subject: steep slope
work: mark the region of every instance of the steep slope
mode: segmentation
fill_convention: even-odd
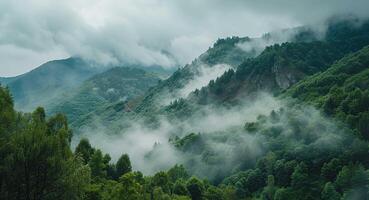
[[[312,43],[287,43],[280,45],[275,45],[266,49],[261,55],[254,59],[250,59],[239,66],[236,71],[231,70],[226,73],[215,81],[210,82],[208,86],[194,92],[191,99],[201,104],[208,104],[213,102],[230,102],[239,100],[252,95],[256,92],[263,91],[274,93],[289,87],[304,77],[315,73],[325,69],[336,60],[345,55],[333,47],[321,42],[314,42]]]
[[[246,58],[255,56],[258,52],[254,51],[250,51],[248,52],[241,49],[237,44],[249,41],[251,38],[245,38],[234,37],[230,38],[218,40],[213,47],[208,49],[205,53],[191,63],[179,69],[175,72],[167,79],[162,81],[156,86],[151,89],[141,97],[133,99],[125,103],[119,102],[111,105],[105,109],[92,112],[83,119],[80,119],[78,122],[74,123],[77,127],[82,126],[89,126],[94,122],[98,121],[104,124],[115,123],[115,126],[121,126],[122,118],[129,116],[130,118],[137,113],[146,114],[154,113],[163,106],[168,104],[179,96],[186,97],[191,91],[191,89],[187,89],[183,90],[190,82],[194,82],[193,87],[200,87],[204,86],[209,82],[196,82],[199,79],[214,79],[222,74],[226,69],[234,68]]]
[[[81,124],[85,124],[93,118],[97,116],[104,121],[114,121],[131,114],[124,111],[123,107],[129,107],[129,110],[144,115],[150,115],[179,98],[186,98],[190,93],[196,89],[207,85],[209,81],[215,79],[229,69],[236,69],[237,66],[249,58],[252,58],[260,54],[266,46],[279,42],[285,42],[286,40],[299,41],[309,41],[317,39],[315,33],[305,27],[300,27],[267,34],[260,38],[238,37],[231,37],[223,39],[219,39],[215,44],[191,63],[186,65],[175,72],[167,79],[162,81],[143,96],[128,102],[127,104],[120,103],[116,105],[111,105],[110,109],[102,110],[101,112],[89,115]],[[119,108],[119,113],[115,111]]]
[[[284,96],[291,96],[305,102],[311,103],[320,108],[327,114],[335,117],[349,124],[351,128],[356,129],[361,137],[369,139],[369,46],[368,46],[357,52],[347,56],[335,64],[327,70],[323,72],[307,78],[295,85],[285,92]]]
[[[85,80],[100,71],[100,69],[92,68],[89,64],[78,58],[67,58],[69,59],[50,61],[27,73],[17,77],[5,84],[10,88],[14,98],[16,108],[24,111],[31,110],[40,105],[46,105],[52,99],[61,93],[77,86]]]
[[[235,104],[248,98],[260,91],[265,91],[277,94],[305,77],[324,70],[347,53],[355,51],[369,43],[369,22],[358,25],[356,20],[351,20],[330,21],[325,38],[321,39],[308,27],[304,27],[296,29],[283,31],[277,34],[267,34],[263,36],[263,41],[269,41],[260,46],[259,39],[242,38],[236,37],[218,40],[213,47],[191,63],[178,70],[170,77],[160,83],[145,94],[142,98],[138,98],[123,104],[111,105],[110,108],[98,113],[92,114],[83,120],[83,124],[90,124],[98,118],[98,121],[110,127],[115,126],[121,127],[126,118],[145,118],[152,122],[161,114],[172,117],[173,115],[182,119],[191,115],[191,111],[196,111],[198,105],[210,105],[214,103]],[[259,55],[261,49],[267,44],[277,41],[282,41],[284,37],[289,38],[289,43],[269,46]],[[213,77],[205,76],[212,72],[221,72],[219,73],[212,73]],[[197,78],[205,81],[198,84]],[[288,35],[283,37],[283,33]],[[127,108],[131,112],[126,112]]]
[[[147,94],[146,95],[135,110],[137,112],[150,112],[163,105],[170,103],[170,101],[174,100],[179,96],[186,97],[188,93],[181,95],[179,91],[192,81],[198,77],[206,79],[210,71],[219,69],[219,73],[215,73],[213,77],[210,77],[210,80],[215,78],[223,73],[226,69],[234,68],[247,58],[255,56],[257,52],[253,51],[247,52],[238,47],[237,44],[245,42],[250,40],[250,38],[246,38],[232,37],[233,38],[220,39],[210,48],[191,63],[178,70],[170,77],[166,80],[162,82]],[[202,87],[204,85],[199,84],[198,87]]]
[[[259,55],[266,47],[277,43],[281,43],[289,41],[296,42],[307,42],[319,40],[317,34],[308,27],[299,27],[268,33],[259,38],[239,37],[231,37],[223,39],[218,39],[215,44],[191,63],[176,71],[173,75],[153,89],[150,93],[146,94],[142,101],[138,105],[134,110],[138,113],[149,113],[159,109],[180,98],[187,98],[190,93],[207,85],[212,80],[214,80],[228,70],[232,69],[235,70],[242,63]],[[202,84],[197,84],[199,79],[203,79]]]
[[[53,102],[48,107],[50,113],[56,113],[61,112],[66,114],[69,121],[73,124],[74,121],[78,120],[90,112],[100,110],[112,103],[118,103],[125,102],[143,94],[151,87],[155,86],[159,80],[159,75],[153,73],[149,73],[141,69],[135,68],[116,67],[110,69],[107,71],[96,75],[83,82],[80,87],[68,92],[53,100]]]
[[[369,44],[369,22],[363,23],[360,27],[351,21],[342,21],[331,24],[328,28],[325,40],[321,41],[305,42],[285,43],[281,45],[274,45],[266,48],[259,56],[254,59],[249,59],[241,64],[235,71],[229,71],[215,81],[210,82],[208,86],[194,92],[190,99],[201,104],[207,104],[213,102],[232,102],[250,96],[259,91],[265,91],[273,93],[278,93],[283,90],[288,88],[292,85],[305,77],[327,69],[332,64],[337,60],[341,58],[347,53],[354,52]]]

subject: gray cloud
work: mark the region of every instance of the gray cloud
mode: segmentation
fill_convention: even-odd
[[[2,61],[0,65],[0,76],[17,74],[46,60],[75,55],[103,64],[136,63],[147,65],[157,64],[166,67],[181,65],[190,61],[208,48],[217,38],[235,35],[244,36],[259,36],[265,32],[311,23],[317,23],[331,15],[353,13],[361,17],[368,17],[366,9],[369,5],[368,0],[357,0],[353,1],[341,0],[312,1],[266,0],[255,1],[245,0],[222,1],[218,0],[192,0],[184,1],[176,0],[172,1],[166,0],[126,0],[122,1],[112,0],[101,1],[97,0],[68,0],[64,1],[34,0],[25,1],[1,0],[0,5],[0,57]]]

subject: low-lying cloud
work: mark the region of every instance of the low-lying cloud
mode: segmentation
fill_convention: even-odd
[[[75,139],[75,143],[82,137],[87,137],[94,146],[110,154],[115,162],[122,153],[129,153],[134,170],[139,170],[146,174],[152,174],[161,170],[166,170],[176,164],[184,164],[191,174],[212,179],[218,179],[228,175],[236,170],[240,170],[253,167],[257,160],[282,144],[292,155],[308,155],[303,152],[322,149],[322,152],[328,152],[332,153],[339,152],[344,142],[349,143],[346,132],[333,121],[326,118],[317,110],[309,106],[293,108],[284,100],[277,99],[267,94],[260,93],[252,102],[246,102],[242,105],[235,106],[230,108],[206,106],[199,108],[198,112],[186,120],[178,121],[162,117],[159,121],[159,125],[155,128],[149,127],[143,122],[138,121],[132,122],[129,128],[116,135],[109,135],[109,130],[102,127],[98,130],[89,130]],[[187,146],[186,151],[173,145],[173,138],[181,138],[191,133],[199,134],[200,141],[192,146]],[[246,122],[262,122],[262,126],[254,133],[244,128]],[[275,116],[267,118],[259,116],[270,116],[273,110]]]
[[[136,121],[130,123],[130,127],[126,129],[117,135],[111,135],[108,128],[101,126],[93,130],[87,130],[82,134],[74,138],[76,143],[82,137],[87,137],[94,146],[110,154],[115,161],[123,153],[127,153],[130,155],[134,169],[139,170],[147,174],[151,174],[161,170],[167,169],[178,163],[185,164],[188,160],[193,159],[201,166],[201,155],[197,156],[181,152],[170,143],[169,139],[176,136],[182,137],[190,133],[200,133],[204,135],[210,135],[221,132],[229,131],[233,129],[237,130],[235,133],[242,129],[245,122],[256,120],[257,116],[269,114],[271,110],[277,109],[281,106],[277,100],[270,96],[262,93],[258,101],[245,103],[243,106],[239,106],[232,108],[212,108],[208,107],[204,108],[200,112],[189,119],[181,122],[174,122],[164,117],[159,120],[159,125],[155,128],[146,126],[144,122]],[[228,158],[234,160],[234,154],[238,151],[247,151],[249,157],[260,155],[263,150],[258,145],[256,137],[251,135],[240,135],[236,134],[232,137],[228,137],[227,141],[218,141],[216,145],[214,141],[206,141],[214,143],[212,151],[217,152],[221,157],[225,157],[225,154],[229,155]],[[205,173],[207,169],[198,167],[194,173],[202,175],[211,175]]]
[[[62,1],[34,0],[24,1],[2,0],[0,4],[0,49],[7,48],[11,51],[1,53],[0,76],[20,74],[18,72],[35,67],[48,59],[53,59],[69,56],[80,56],[86,59],[103,64],[127,64],[157,65],[168,67],[178,66],[189,62],[207,49],[217,38],[235,35],[257,37],[266,32],[311,23],[317,23],[333,15],[352,13],[361,17],[368,17],[367,7],[369,3],[365,0],[349,1],[344,0],[310,1],[296,1],[280,0],[271,2],[264,0],[260,1],[242,0],[227,1],[193,0],[188,1],[146,0],[103,1],[71,0]],[[37,58],[24,56],[32,52]],[[8,48],[8,44],[15,48]]]

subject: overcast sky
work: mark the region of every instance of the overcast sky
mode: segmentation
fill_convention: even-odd
[[[14,76],[30,70],[49,60],[78,56],[103,64],[136,63],[144,65],[151,65],[155,64],[168,67],[189,62],[207,49],[217,38],[231,36],[249,36],[256,37],[266,32],[284,28],[319,22],[332,15],[352,13],[366,17],[369,6],[368,0],[240,0],[65,0],[61,1],[53,0],[0,0],[0,76]]]

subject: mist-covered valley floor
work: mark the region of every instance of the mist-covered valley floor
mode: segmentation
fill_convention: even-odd
[[[80,13],[70,7],[69,3],[60,3],[60,12],[49,14],[50,8],[30,5],[29,17],[36,23],[25,22],[29,34],[22,37],[0,30],[0,58],[12,64],[3,54],[2,35],[7,35],[10,45],[9,52],[42,57],[48,55],[69,55],[64,59],[52,60],[12,76],[0,77],[0,199],[32,200],[47,199],[75,199],[98,200],[102,199],[199,200],[243,199],[284,200],[290,199],[307,200],[361,200],[369,199],[369,17],[362,9],[367,2],[346,3],[329,1],[319,4],[327,10],[316,14],[316,18],[308,19],[303,7],[311,7],[302,1],[294,5],[283,0],[279,0],[302,12],[297,14],[278,5],[279,13],[259,11],[261,4],[248,2],[231,3],[211,2],[213,11],[205,16],[217,18],[219,22],[199,18],[195,20],[180,12],[200,17],[201,13],[196,13],[191,1],[186,8],[183,3],[150,4],[154,9],[146,10],[147,3],[99,3],[100,9],[112,11],[93,17],[94,26],[89,23],[92,7]],[[164,31],[161,26],[145,24],[135,12],[139,7],[146,11],[142,15],[171,26],[173,30]],[[39,44],[21,42],[35,29],[45,31],[36,31],[52,49]],[[0,13],[0,26],[19,33],[19,27],[4,22],[19,21],[12,17],[4,18]],[[231,18],[230,14],[250,24],[248,28],[228,26]],[[62,21],[57,16],[75,20],[65,29],[56,26]],[[13,8],[8,11],[24,15],[10,3],[0,3],[0,12],[2,6]],[[203,26],[210,24],[223,25],[204,31]],[[16,73],[8,67],[0,69],[0,73]],[[180,29],[170,17],[178,19],[184,26]],[[269,26],[264,33],[265,27],[254,24],[254,20]],[[245,18],[243,10],[253,11]],[[41,24],[37,20],[51,15]],[[115,6],[128,13],[117,12]],[[30,63],[37,62],[26,56]],[[153,35],[143,34],[149,30]],[[23,64],[19,59],[14,64]],[[242,33],[250,33],[250,38]]]

